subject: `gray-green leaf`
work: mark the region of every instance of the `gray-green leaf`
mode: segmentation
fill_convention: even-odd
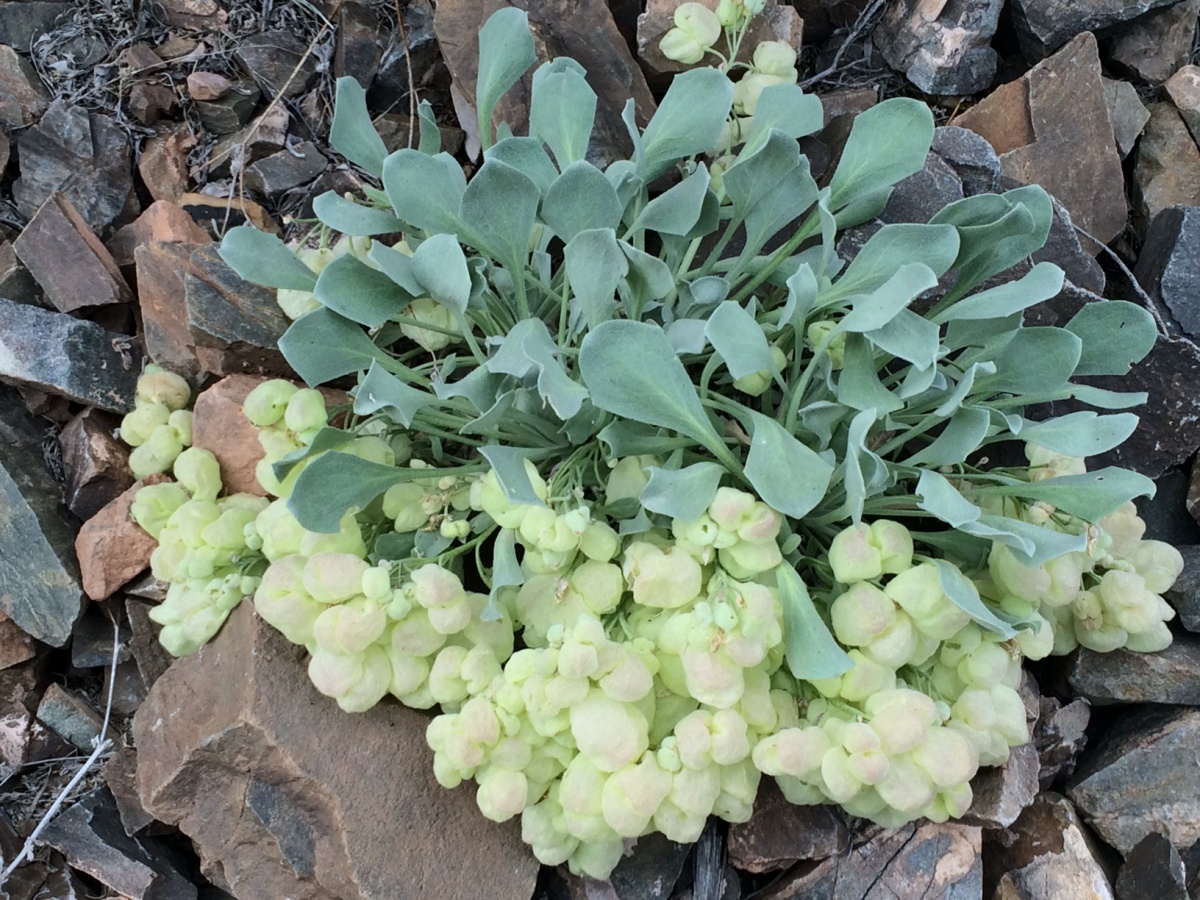
[[[745,465],[745,474],[762,500],[773,508],[795,519],[802,518],[818,505],[826,494],[834,468],[824,459],[789,433],[775,420],[758,413],[751,413],[753,424],[752,438]]]
[[[837,643],[812,602],[807,587],[791,565],[785,562],[775,568],[776,581],[784,614],[784,637],[786,645],[785,657],[789,670],[795,678],[808,681],[839,676],[853,668],[854,662]]]
[[[242,278],[253,283],[276,288],[307,291],[311,291],[316,283],[317,276],[277,237],[249,226],[237,226],[226,231],[218,252],[221,258]]]

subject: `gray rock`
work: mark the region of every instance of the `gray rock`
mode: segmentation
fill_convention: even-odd
[[[943,126],[936,129],[931,149],[953,167],[961,180],[965,196],[995,192],[1000,189],[1001,173],[1001,161],[989,142],[974,131],[956,126]]]
[[[902,180],[896,184],[885,208],[878,217],[885,223],[926,223],[945,206],[964,197],[963,184],[954,170],[940,155],[931,151],[922,170]]]
[[[13,196],[22,213],[30,218],[57,190],[65,195],[93,230],[101,232],[116,220],[125,209],[133,188],[130,148],[125,133],[108,117],[56,99],[37,125],[29,128],[18,140],[21,163],[21,176],[13,185]]]
[[[30,125],[47,109],[50,97],[31,65],[14,51],[12,47],[0,45],[0,130],[8,131]]]
[[[227,95],[215,100],[195,102],[195,108],[202,123],[207,130],[215,134],[230,134],[237,131],[249,122],[258,104],[260,92],[252,83],[236,83]]]
[[[314,143],[306,141],[280,151],[251,164],[245,171],[245,185],[263,195],[274,196],[298,186],[312,181],[324,171],[328,162]]]
[[[1134,229],[1139,238],[1144,241],[1151,223],[1160,212],[1172,206],[1200,206],[1200,151],[1176,108],[1170,103],[1160,102],[1149,105],[1150,118],[1139,141],[1132,183]]]
[[[160,626],[149,619],[149,613],[155,604],[164,598],[160,597],[153,604],[131,597],[127,597],[125,603],[129,631],[128,644],[145,684],[150,688],[167,670],[173,661],[173,657],[169,653],[160,643],[158,637]]]
[[[1048,792],[1039,796],[1009,828],[997,833],[989,843],[987,856],[989,880],[995,880],[995,884],[985,884],[983,896],[999,900],[1056,900],[1062,899],[1113,900],[1112,889],[1096,857],[1098,852],[1071,804],[1060,795]]]
[[[115,412],[129,412],[132,408],[136,380],[141,367],[141,353],[132,339],[105,330],[93,322],[0,299],[0,379]],[[46,347],[61,348],[63,352],[47,353]]]
[[[6,612],[21,629],[36,639],[57,647],[64,646],[81,611],[82,595],[74,550],[73,530],[59,513],[61,489],[46,470],[40,444],[47,430],[29,415],[16,391],[0,385],[0,511],[0,587],[0,611]],[[0,340],[5,330],[0,324]]]
[[[1142,287],[1155,300],[1164,304],[1184,332],[1194,338],[1200,337],[1200,252],[1200,206],[1173,206],[1159,212],[1151,222],[1141,254],[1134,269],[1134,273]]]
[[[407,109],[408,95],[411,87],[408,73],[410,68],[414,79],[418,79],[437,62],[440,54],[434,27],[434,9],[428,0],[412,0],[405,9],[404,21],[405,31],[403,40],[397,29],[393,31],[377,63],[378,70],[368,94],[368,102],[373,111],[384,111],[396,108]]]
[[[74,626],[71,644],[71,665],[78,669],[110,667],[112,661],[114,629],[110,616],[120,616],[119,603],[97,602],[88,605]],[[122,626],[117,658],[119,662],[130,660],[131,656],[128,646],[128,630]]]
[[[1150,830],[1161,831],[1177,848],[1186,848],[1200,839],[1200,768],[1196,762],[1196,747],[1200,745],[1200,709],[1169,707],[1138,712],[1120,719],[1096,747],[1085,754],[1066,792],[1091,827],[1109,844],[1126,856]]]
[[[1180,624],[1190,632],[1200,632],[1200,545],[1178,546],[1184,561],[1183,571],[1175,583],[1164,595],[1176,610],[1179,615]]]
[[[1121,69],[1145,81],[1157,84],[1163,83],[1178,69],[1189,62],[1200,11],[1200,0],[1183,0],[1174,5],[1156,10],[1122,28],[1112,39],[1109,45],[1109,57],[1115,68]]]
[[[931,17],[928,4],[919,0],[902,0],[888,6],[874,32],[874,42],[893,69],[904,72],[910,81],[926,94],[972,94],[990,87],[996,72],[998,57],[989,44],[997,29],[1003,0],[952,0],[939,6],[941,10]]]
[[[0,296],[20,303],[48,308],[40,287],[24,265],[16,255],[12,242],[0,239]]]
[[[1012,0],[1010,7],[1013,22],[1022,51],[1030,61],[1041,59],[1053,52],[1079,33],[1101,31],[1139,17],[1149,11],[1175,4],[1179,0]]]
[[[354,77],[364,89],[370,89],[380,68],[381,59],[387,42],[379,16],[367,3],[349,2],[341,5],[333,63],[334,76],[338,78],[346,76]],[[417,5],[410,3],[405,14],[405,31],[409,34],[412,29],[413,11]],[[403,43],[396,34],[397,43]]]
[[[974,797],[970,810],[960,820],[963,824],[994,828],[1011,826],[1038,795],[1040,762],[1037,749],[1032,741],[1011,750],[1009,758],[1002,766],[982,768],[971,783]]]
[[[56,683],[51,683],[42,698],[37,711],[38,720],[80,751],[90,753],[101,733],[103,717],[78,696],[65,690]]]
[[[1179,634],[1169,648],[1156,653],[1139,653],[1121,648],[1110,653],[1100,653],[1081,648],[1073,660],[1068,677],[1072,690],[1096,706],[1124,703],[1155,703],[1200,705],[1200,637]]]
[[[1200,66],[1188,65],[1181,68],[1169,78],[1165,85],[1167,92],[1194,139],[1200,142]]]
[[[730,864],[743,871],[758,873],[789,867],[798,861],[823,859],[839,853],[850,841],[850,833],[840,812],[833,806],[799,806],[788,802],[772,779],[764,777],[755,801],[753,814],[748,822],[730,825],[726,840]]]
[[[1179,853],[1169,840],[1159,833],[1151,832],[1136,845],[1127,856],[1116,881],[1116,893],[1118,900],[1189,900],[1184,865]]]
[[[279,30],[253,34],[242,40],[234,54],[238,62],[255,81],[263,92],[273,97],[282,94],[283,99],[294,99],[307,91],[317,73],[318,59],[314,53],[306,53],[307,43],[291,32]]]
[[[1182,467],[1174,467],[1154,479],[1156,491],[1152,498],[1138,498],[1137,506],[1139,514],[1146,524],[1144,539],[1162,541],[1176,546],[1200,544],[1200,525],[1189,514],[1187,504],[1188,478]]]
[[[1106,278],[1103,270],[1089,249],[1084,246],[1084,241],[1090,248],[1093,243],[1085,238],[1083,243],[1073,224],[1069,210],[1053,196],[1051,198],[1054,212],[1050,230],[1045,245],[1030,256],[1033,263],[1051,262],[1063,268],[1067,278],[1075,287],[1097,295],[1103,295],[1106,285]]]
[[[1040,759],[1039,784],[1041,789],[1046,790],[1062,776],[1070,776],[1074,771],[1076,762],[1087,743],[1086,729],[1090,719],[1090,705],[1085,699],[1076,699],[1065,705],[1050,697],[1041,697],[1040,716],[1032,736]]]
[[[137,794],[136,774],[137,752],[133,747],[119,746],[104,766],[103,774],[105,782],[111,793],[126,834],[132,836],[155,820],[142,806]]]
[[[663,900],[674,895],[674,888],[691,850],[691,845],[675,843],[659,833],[653,832],[639,838],[631,851],[625,854],[608,878],[618,900]]]
[[[63,2],[43,2],[43,0],[24,0],[26,1],[0,4],[0,44],[8,45],[23,51],[28,50],[36,39],[54,28],[57,20],[72,9],[72,4]]]
[[[1132,150],[1150,117],[1150,113],[1141,100],[1132,84],[1128,82],[1103,78],[1105,97],[1117,145],[1122,158],[1126,157]]]
[[[148,838],[131,838],[125,833],[114,801],[106,788],[99,788],[59,815],[43,833],[43,841],[63,853],[72,867],[89,875],[121,895],[138,900],[197,900],[198,889],[187,879],[158,842]]]

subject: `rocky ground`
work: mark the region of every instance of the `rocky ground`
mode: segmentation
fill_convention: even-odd
[[[410,143],[417,99],[432,103],[447,147],[470,169],[479,158],[467,97],[474,96],[474,34],[502,0],[160,0],[0,0],[0,709],[0,868],[10,868],[41,821],[32,859],[13,869],[0,896],[30,898],[402,898],[784,900],[790,898],[1200,899],[1200,466],[1200,73],[1199,0],[803,0],[768,5],[760,32],[800,49],[802,84],[825,99],[828,127],[805,144],[816,174],[831,163],[857,112],[898,93],[926,99],[941,125],[924,171],[902,183],[881,219],[922,222],[948,201],[1021,183],[1042,183],[1061,204],[1048,246],[1036,256],[1062,265],[1071,285],[1030,317],[1050,324],[1105,296],[1142,301],[1159,319],[1163,338],[1121,387],[1150,394],[1139,431],[1109,460],[1154,477],[1159,494],[1142,508],[1149,534],[1180,546],[1188,565],[1170,597],[1178,611],[1175,645],[1161,654],[1079,652],[1035,667],[1024,686],[1033,738],[1002,770],[984,770],[968,820],[887,831],[847,821],[830,809],[791,807],[767,784],[749,824],[710,828],[696,847],[643,839],[605,883],[537,867],[513,829],[485,822],[466,788],[447,793],[433,782],[421,715],[392,704],[349,717],[313,690],[293,649],[243,607],[206,650],[172,665],[146,615],[162,588],[143,571],[152,542],[128,521],[133,480],[114,430],[145,358],[161,363],[207,389],[195,406],[195,442],[221,457],[227,484],[253,487],[254,435],[239,434],[230,413],[260,377],[287,373],[274,344],[287,324],[268,291],[242,283],[214,252],[223,229],[245,222],[287,235],[311,215],[311,198],[326,190],[356,190],[362,177],[327,146],[334,78],[358,77],[390,149]],[[629,95],[646,118],[675,67],[655,49],[676,4],[667,0],[547,0],[527,4],[542,56],[572,55],[586,67],[603,109],[593,150],[602,158],[622,151],[618,108]],[[519,123],[526,96],[516,90],[502,113]],[[847,235],[840,250],[851,255],[870,228]]]

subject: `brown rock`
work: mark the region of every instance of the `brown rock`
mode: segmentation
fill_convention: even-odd
[[[1127,215],[1120,159],[1116,148],[1101,78],[1096,39],[1089,33],[1083,33],[1017,81],[1003,86],[955,120],[955,124],[976,131],[991,143],[1000,156],[1003,174],[1025,184],[1040,184],[1065,205],[1074,222],[1101,241],[1108,242],[1124,231]]]
[[[1012,749],[1008,760],[1001,766],[982,768],[972,782],[974,797],[970,810],[961,820],[964,824],[977,825],[987,828],[1005,827],[1011,825],[1026,807],[1032,803],[1039,790],[1038,776],[1040,765],[1037,748],[1030,742]]]
[[[1103,78],[1106,101],[1113,126],[1114,135],[1120,154],[1124,158],[1131,152],[1137,140],[1150,117],[1149,112],[1141,100],[1132,84],[1125,81],[1120,81]]]
[[[255,467],[265,454],[258,440],[258,429],[243,415],[242,405],[251,390],[267,379],[265,377],[235,374],[224,378],[198,395],[195,401],[193,413],[193,445],[211,451],[220,463],[223,484],[229,492],[244,492],[262,496],[266,493],[256,480]]]
[[[160,119],[173,113],[178,107],[178,99],[174,91],[164,85],[146,82],[140,82],[131,86],[127,106],[131,115],[143,125],[152,125]]]
[[[204,128],[213,134],[226,135],[237,131],[248,123],[253,116],[259,104],[260,90],[251,82],[237,82],[225,96],[213,101],[194,101],[194,106]]]
[[[824,123],[827,127],[833,120],[843,116],[854,117],[872,107],[878,102],[878,90],[873,86],[836,89],[820,95],[823,109]]]
[[[216,639],[192,656],[180,660],[158,681],[135,719],[139,794],[148,812],[188,833],[200,852],[203,870],[243,900],[395,898],[401,884],[407,894],[425,900],[456,900],[481,894],[497,900],[524,900],[532,894],[539,865],[519,840],[519,826],[490,824],[479,813],[469,789],[447,791],[436,784],[424,735],[428,717],[395,704],[382,704],[363,714],[347,715],[309,684],[299,650],[257,619],[250,604],[241,604]],[[453,835],[455,853],[445,853],[448,835]]]
[[[60,312],[73,312],[82,308],[131,301],[133,297],[114,260],[67,197],[56,192],[46,201],[13,244],[15,252],[44,290],[47,297]]]
[[[4,176],[10,156],[10,149],[11,151],[10,141],[6,133],[0,131],[0,177]]]
[[[711,65],[710,61],[703,60],[691,67],[665,57],[659,49],[659,43],[668,30],[674,27],[674,12],[683,0],[649,0],[643,13],[637,18],[637,39],[638,55],[651,74],[669,74],[700,66]],[[738,60],[748,62],[755,46],[766,40],[783,41],[800,53],[805,21],[797,11],[786,3],[769,0],[762,11],[754,17],[743,41]],[[728,56],[729,47],[722,37],[716,48]],[[699,0],[710,9],[716,9],[718,0]]]
[[[4,612],[0,610],[0,669],[6,669],[34,658],[36,654],[36,649],[33,639],[27,634]],[[0,697],[0,704],[6,698]]]
[[[184,126],[158,134],[149,139],[143,147],[138,164],[138,172],[154,200],[165,200],[176,202],[187,191],[189,180],[187,155],[197,142]]]
[[[233,82],[224,76],[213,72],[196,71],[189,74],[186,80],[188,93],[194,100],[207,101],[216,100],[226,95],[233,88]]]
[[[809,898],[892,900],[915,898],[951,900],[981,896],[982,883],[981,832],[979,828],[952,823],[936,824],[923,820],[892,829],[882,829],[872,826],[863,833],[851,850],[822,861],[813,867],[798,866],[763,891],[754,893],[756,900],[805,900]]]
[[[1125,26],[1111,41],[1108,54],[1114,66],[1148,82],[1159,84],[1165,81],[1178,69],[1189,62],[1200,12],[1200,0],[1184,0],[1165,8],[1155,10]]]
[[[985,895],[1008,900],[1067,898],[1074,900],[1113,900],[1112,888],[1095,857],[1095,850],[1073,807],[1065,798],[1053,793],[1044,793],[1030,806],[1010,828],[999,832],[989,844],[988,871],[1000,876],[998,885],[985,885]]]
[[[761,783],[751,820],[730,826],[726,841],[729,863],[742,871],[759,873],[787,867],[798,861],[823,859],[841,852],[848,843],[850,835],[843,818],[833,806],[798,806],[787,801],[773,780],[767,777]]]
[[[147,44],[143,42],[137,42],[129,47],[123,54],[123,65],[129,70],[129,75],[145,75],[165,68],[164,59]]]
[[[109,248],[118,265],[125,266],[135,264],[134,252],[137,247],[153,242],[196,244],[209,244],[213,239],[181,207],[170,201],[160,200],[153,203],[133,222],[119,229],[109,242]]]
[[[389,152],[409,147],[410,131],[410,117],[404,114],[387,113],[374,120],[376,128]],[[449,125],[439,124],[438,128],[442,142],[442,149],[452,155],[456,154],[462,149],[465,135],[462,129]],[[416,147],[419,140],[420,130],[419,123],[413,122],[411,126],[411,146]]]
[[[131,518],[130,509],[138,490],[147,484],[167,480],[163,476],[136,483],[103,508],[82,526],[75,542],[80,568],[82,585],[87,596],[94,600],[107,599],[122,585],[147,568],[151,551],[156,547],[156,541],[140,528]]]
[[[1188,65],[1182,67],[1167,80],[1165,88],[1196,142],[1200,145],[1200,66]]]
[[[192,381],[200,375],[201,367],[195,350],[195,341],[187,325],[187,309],[184,297],[183,272],[190,258],[192,245],[161,242],[155,242],[135,248],[134,253],[139,305],[142,313],[145,345],[150,359]]]
[[[589,148],[589,159],[606,163],[623,156],[632,148],[619,112],[627,99],[633,97],[638,121],[644,125],[656,108],[644,77],[615,24],[605,0],[548,0],[529,6],[529,22],[541,61],[560,56],[570,56],[585,68],[588,81],[598,96],[597,116]],[[471,107],[476,91],[479,28],[494,11],[514,4],[505,0],[441,0],[436,7],[435,28],[439,45],[459,96]],[[495,110],[494,122],[507,121],[516,133],[526,132],[533,68],[504,97]],[[459,119],[473,122],[474,113]]]
[[[6,131],[29,125],[37,120],[49,105],[50,97],[31,65],[10,46],[0,45],[0,128]]]
[[[121,821],[127,835],[132,836],[155,820],[143,807],[137,793],[136,771],[137,767],[137,751],[133,747],[120,746],[104,766],[103,773],[104,780],[113,796]]]
[[[1134,225],[1138,234],[1144,237],[1150,223],[1159,212],[1169,207],[1181,205],[1192,206],[1200,205],[1200,151],[1176,108],[1170,103],[1150,103],[1150,119],[1139,142],[1133,175]]]
[[[50,674],[47,657],[43,655],[28,662],[0,670],[0,707],[7,709],[11,707],[20,707],[32,713],[37,708],[41,695],[49,680]]]
[[[149,614],[154,604],[145,602],[127,597],[125,607],[130,633],[128,645],[144,682],[149,688],[168,669],[174,659],[158,640],[160,626],[149,619]]]
[[[61,431],[58,437],[66,479],[64,499],[69,509],[82,520],[87,520],[122,492],[133,484],[134,479],[128,468],[129,449],[113,435],[119,424],[119,418],[95,409],[88,409],[74,417]]]

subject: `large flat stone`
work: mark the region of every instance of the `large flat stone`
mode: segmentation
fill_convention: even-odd
[[[82,593],[74,554],[72,529],[59,513],[61,490],[45,468],[39,444],[46,431],[26,411],[16,391],[0,385],[0,607],[25,633],[56,648],[65,644],[82,607]]]
[[[469,788],[447,791],[436,783],[423,733],[429,717],[389,702],[361,715],[344,714],[309,683],[300,650],[258,620],[250,604],[239,606],[218,636],[196,654],[179,660],[157,681],[135,719],[139,794],[147,811],[187,833],[199,850],[205,874],[243,900],[361,900],[406,897],[439,900],[484,896],[498,900],[526,900],[532,893],[539,865],[520,842],[518,824],[496,825],[481,817]]]
[[[759,873],[787,867],[801,860],[816,860],[834,856],[844,848],[850,837],[844,818],[836,808],[831,806],[801,806],[787,802],[772,778],[763,778],[750,821],[730,826],[726,842],[730,862],[740,870]]]
[[[1139,653],[1121,648],[1110,653],[1100,653],[1083,648],[1077,652],[1069,671],[1069,683],[1075,694],[1083,697],[1096,706],[1123,703],[1151,703],[1200,705],[1200,637],[1187,634],[1176,636],[1171,646],[1157,653]]]
[[[140,350],[130,338],[107,331],[93,322],[17,303],[0,298],[0,380],[37,388],[42,391],[114,412],[127,412],[132,409],[136,380],[141,367]]]
[[[1108,242],[1124,231],[1127,215],[1123,175],[1107,107],[1096,40],[1085,32],[1019,79],[1002,86],[958,118],[955,123],[983,135],[1000,156],[1003,175],[1025,184],[1041,184],[1068,209],[1074,222],[1101,241]]]
[[[1173,5],[1179,0],[1011,0],[1010,9],[1012,18],[1022,50],[1030,60],[1042,59],[1082,32],[1102,31],[1136,18],[1152,10]]]
[[[1200,839],[1200,772],[1195,751],[1200,744],[1200,710],[1189,708],[1166,708],[1130,715],[1120,720],[1095,749],[1085,754],[1066,792],[1091,827],[1108,843],[1125,855],[1151,830],[1162,832],[1181,852]]]

